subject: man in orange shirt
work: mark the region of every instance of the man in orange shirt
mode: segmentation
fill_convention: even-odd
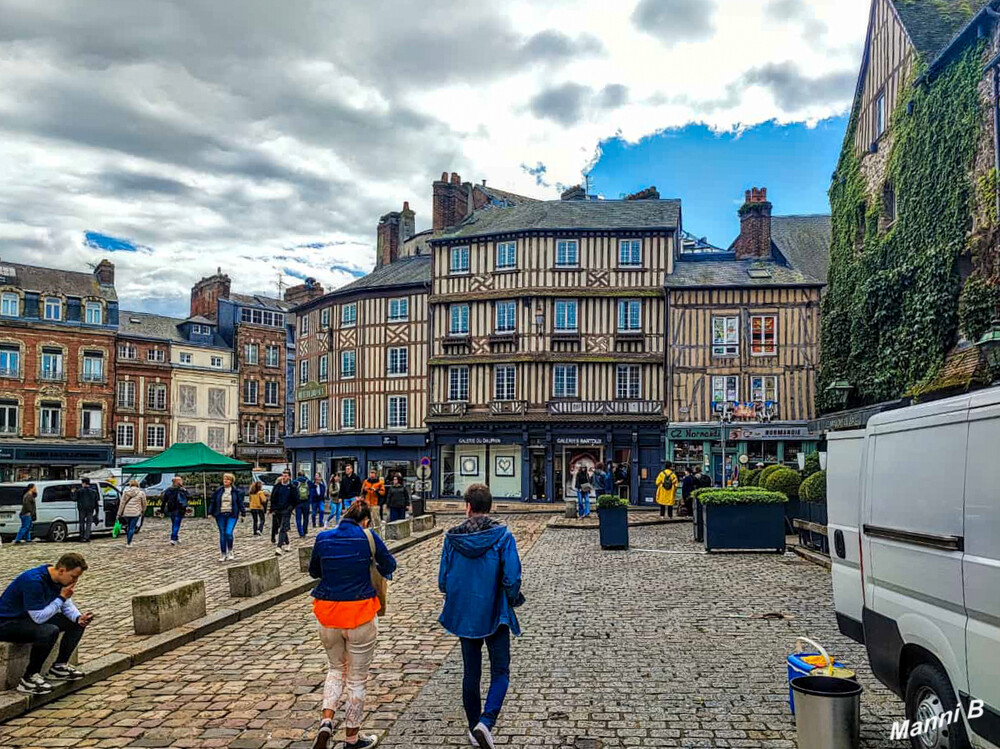
[[[386,495],[386,487],[383,479],[378,477],[376,470],[372,469],[369,473],[369,477],[362,483],[362,495],[371,509],[372,521],[373,527],[380,527],[382,522],[381,513],[381,505]]]

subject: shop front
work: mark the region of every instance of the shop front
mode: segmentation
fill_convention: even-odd
[[[319,435],[286,438],[285,446],[291,455],[294,469],[310,477],[318,472],[325,480],[333,473],[341,474],[348,464],[364,478],[370,470],[376,470],[378,475],[388,480],[392,475],[400,474],[409,485],[417,480],[417,471],[421,458],[428,455],[427,436],[423,432],[390,435],[366,434]]]
[[[59,444],[31,445],[10,443],[6,444],[0,443],[0,479],[5,482],[14,481],[60,480],[77,478],[91,471],[111,466],[115,463],[111,444],[91,445]]]
[[[667,457],[679,468],[701,466],[703,471],[708,471],[717,485],[723,482],[723,463],[725,462],[727,479],[732,480],[742,466],[783,464],[797,469],[799,453],[810,453],[816,451],[819,438],[805,422],[758,424],[733,423],[724,425],[717,423],[673,424],[667,430]]]

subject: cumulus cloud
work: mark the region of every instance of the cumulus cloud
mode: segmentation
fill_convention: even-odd
[[[333,288],[372,268],[377,217],[409,200],[421,229],[430,223],[430,181],[445,170],[537,197],[553,198],[599,158],[601,140],[616,135],[632,143],[663,129],[700,121],[720,131],[770,120],[811,122],[846,110],[867,14],[868,0],[750,3],[739,0],[626,0],[621,5],[592,0],[484,4],[453,0],[371,0],[366,3],[254,0],[90,0],[84,8],[71,0],[0,0],[0,258],[74,268],[108,255],[116,262],[119,292],[126,305],[184,311],[192,282],[222,266],[241,290],[270,291],[304,273]],[[820,48],[806,36],[808,22],[838,44]]]

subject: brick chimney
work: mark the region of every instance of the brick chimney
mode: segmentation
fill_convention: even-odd
[[[660,194],[655,186],[651,186],[639,191],[625,196],[624,200],[628,201],[641,200],[660,200]]]
[[[101,285],[114,286],[115,280],[115,265],[106,259],[102,259],[94,269],[94,274],[100,286]]]
[[[396,261],[400,256],[403,245],[415,232],[415,214],[410,208],[408,202],[404,202],[402,211],[393,211],[382,216],[377,227],[377,249],[376,268]]]
[[[560,199],[563,201],[569,201],[586,200],[587,197],[585,189],[580,184],[567,189],[561,193]]]
[[[223,299],[229,299],[232,280],[218,268],[217,274],[202,279],[193,286],[191,294],[190,316],[201,316],[213,321],[217,320],[218,300]]]
[[[314,278],[307,278],[304,283],[290,287],[284,292],[284,301],[294,306],[310,301],[324,295],[325,291],[322,285]]]
[[[433,204],[432,227],[435,233],[446,230],[456,225],[466,218],[472,211],[472,183],[463,183],[459,174],[452,172],[449,178],[448,172],[443,172],[440,180],[433,182]]]
[[[771,241],[771,223],[772,205],[767,199],[767,189],[755,187],[745,193],[745,202],[739,211],[741,222],[740,234],[734,245],[737,259],[762,258],[772,258]]]

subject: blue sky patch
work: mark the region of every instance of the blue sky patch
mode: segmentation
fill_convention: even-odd
[[[98,232],[88,231],[85,234],[85,245],[92,248],[112,252],[136,252],[150,249],[126,239],[118,238]]]

